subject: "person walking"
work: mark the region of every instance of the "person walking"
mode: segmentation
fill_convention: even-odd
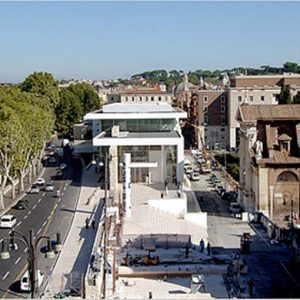
[[[88,229],[89,227],[89,220],[88,216],[85,220],[85,228]]]
[[[207,255],[210,256],[211,252],[211,247],[209,241],[207,244]]]
[[[252,297],[253,297],[254,293],[254,287],[255,283],[254,283],[253,279],[251,279],[246,283],[248,284],[249,292],[249,296]]]
[[[203,240],[204,239],[201,239],[199,245],[199,250],[200,252],[204,252],[205,244]]]

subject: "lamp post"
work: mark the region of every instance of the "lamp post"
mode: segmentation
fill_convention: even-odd
[[[105,299],[106,297],[106,283],[107,263],[106,264],[107,256],[107,215],[108,185],[108,175],[109,177],[108,170],[108,166],[109,162],[111,159],[111,155],[107,153],[105,153],[104,158],[104,165],[102,161],[101,163],[100,161],[99,166],[103,166],[103,164],[105,169],[104,176],[104,185],[105,189],[104,198],[104,229],[103,227],[104,232],[103,236],[104,240],[103,257],[104,266],[103,269],[103,297],[101,298]]]
[[[15,244],[14,239],[18,240],[24,244],[28,250],[27,249],[28,261],[28,267],[29,277],[31,292],[31,299],[36,298],[36,294],[38,297],[38,285],[36,285],[36,263],[37,257],[36,253],[39,242],[43,239],[47,239],[47,252],[45,253],[45,257],[51,259],[55,257],[55,252],[58,252],[62,251],[62,246],[61,242],[60,233],[57,233],[57,239],[54,251],[53,250],[52,244],[49,236],[41,236],[35,240],[34,234],[34,230],[30,228],[29,233],[29,241],[24,234],[16,230],[12,230],[9,238],[5,236],[2,242],[2,247],[1,251],[0,258],[4,260],[10,258],[10,255],[6,240],[10,240],[9,245],[13,249]]]

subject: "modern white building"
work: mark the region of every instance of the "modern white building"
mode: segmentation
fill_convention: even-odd
[[[166,178],[170,182],[177,180],[177,182],[182,182],[184,173],[184,142],[179,123],[179,119],[188,117],[185,112],[166,103],[115,103],[105,105],[102,110],[89,113],[84,116],[84,121],[92,123],[92,144],[96,153],[102,154],[107,152],[111,155],[110,168],[110,182],[111,188],[115,188],[117,184],[123,180],[123,158],[125,153],[131,153],[131,182],[165,182]]]

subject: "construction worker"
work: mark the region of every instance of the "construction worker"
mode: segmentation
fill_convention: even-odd
[[[211,247],[209,241],[207,244],[207,255],[210,256],[211,251]]]
[[[199,245],[199,250],[200,252],[204,252],[205,244],[203,240],[204,239],[201,239]]]
[[[85,220],[85,228],[88,229],[89,227],[89,220],[88,216]]]

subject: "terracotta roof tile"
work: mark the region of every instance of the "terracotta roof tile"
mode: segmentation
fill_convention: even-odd
[[[255,122],[258,120],[300,120],[300,104],[289,104],[287,105],[241,105],[239,108],[239,114],[241,121],[246,122]]]

